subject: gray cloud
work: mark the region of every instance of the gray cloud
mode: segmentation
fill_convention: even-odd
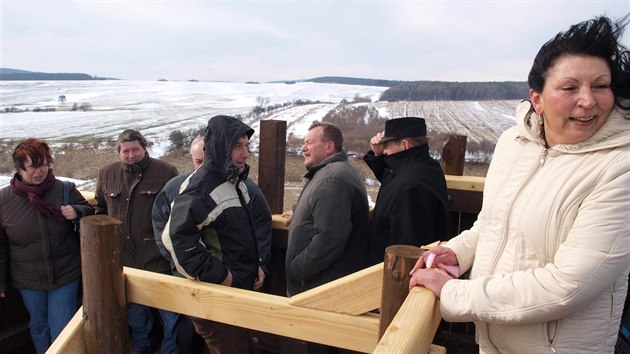
[[[573,23],[604,14],[616,19],[630,12],[630,4],[627,0],[555,1],[275,1],[55,1],[4,0],[2,7],[2,66],[27,70],[53,72],[84,72],[92,75],[141,80],[188,80],[264,81],[308,78],[331,75],[403,80],[437,80],[470,81],[525,80],[534,55],[544,42]],[[630,34],[625,35],[626,46]]]

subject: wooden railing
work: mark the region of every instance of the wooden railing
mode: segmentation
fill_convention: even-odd
[[[364,352],[387,353],[427,353],[440,320],[439,310],[435,296],[428,290],[421,288],[414,289],[401,309],[401,315],[396,317],[379,342],[378,337],[379,316],[368,312],[377,308],[380,303],[380,279],[382,279],[383,265],[379,264],[296,296],[289,298],[201,282],[125,267],[123,271],[127,301],[184,314],[283,336]],[[87,347],[103,349],[94,352],[125,352],[127,348],[112,348],[108,342],[117,333],[98,333],[86,327],[84,306],[90,306],[91,299],[85,297],[84,304],[50,348],[47,353],[88,353]],[[115,324],[97,323],[102,319],[89,317],[94,327],[115,329]],[[91,289],[107,294],[109,284],[105,281],[102,289]],[[107,313],[116,309],[102,308],[100,312]],[[433,352],[443,352],[439,347],[433,346]],[[90,334],[93,338],[85,338],[83,333]],[[86,217],[88,223],[94,217]],[[94,235],[81,235],[88,238]]]
[[[380,316],[371,311],[378,309],[386,295],[382,294],[383,267],[382,263],[289,298],[283,296],[285,289],[283,263],[287,229],[281,215],[273,215],[273,257],[282,268],[276,267],[268,279],[271,283],[265,293],[237,289],[124,267],[122,271],[127,301],[197,317],[226,323],[276,335],[325,344],[362,352],[387,353],[411,353],[444,352],[444,348],[431,344],[440,323],[439,302],[430,291],[419,287],[412,290],[380,340],[378,334]],[[458,200],[457,196],[481,198],[485,178],[479,177],[446,176],[450,195],[455,195],[451,207],[452,218],[460,226],[475,202]],[[83,332],[88,333],[84,319],[85,308],[81,308],[47,353],[88,353]],[[84,217],[81,224],[92,222],[91,218],[97,218],[96,224],[106,224],[105,216]],[[82,240],[89,237],[103,249],[104,243],[93,239],[99,235],[83,235],[84,231],[92,228],[82,226]],[[104,289],[97,291],[101,294],[116,286],[103,284]],[[89,306],[90,298],[84,298],[84,306]],[[464,210],[457,210],[458,206],[465,206]],[[114,235],[106,235],[110,241]],[[120,254],[113,249],[111,254]],[[93,289],[84,293],[94,293]]]

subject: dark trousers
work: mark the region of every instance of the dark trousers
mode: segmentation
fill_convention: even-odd
[[[179,323],[177,345],[179,354],[202,354],[205,346],[205,342],[203,338],[195,331],[191,317],[185,315],[181,315]]]
[[[248,353],[249,347],[249,342],[248,333],[246,329],[217,322],[194,318],[192,322],[196,332],[203,338],[210,354],[239,354]]]

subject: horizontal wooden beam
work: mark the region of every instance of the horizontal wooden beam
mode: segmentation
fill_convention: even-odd
[[[470,191],[483,192],[484,187],[485,183],[485,177],[473,176],[463,176],[449,175],[445,175],[445,177],[448,189],[453,189],[466,191]]]
[[[485,177],[475,176],[467,176],[445,175],[448,190],[455,190],[467,192],[483,192],[485,184]],[[280,230],[288,230],[288,226],[285,225],[286,219],[279,214],[273,214],[272,217],[272,228]]]
[[[359,315],[380,308],[383,277],[383,262],[347,276],[325,284],[294,296],[289,299],[289,304],[304,307],[354,315]]]
[[[127,300],[131,302],[216,321],[255,330],[362,352],[372,352],[378,340],[378,316],[370,314],[355,316],[295,306],[288,303],[288,298],[197,281],[125,267],[124,272],[126,278]]]
[[[288,226],[284,224],[286,220],[281,214],[273,214],[272,217],[272,227],[273,229],[282,230],[288,230]]]

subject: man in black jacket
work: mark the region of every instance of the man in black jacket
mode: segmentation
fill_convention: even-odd
[[[372,150],[364,156],[364,160],[381,183],[370,225],[370,239],[369,262],[375,264],[383,261],[385,248],[391,245],[402,244],[417,246],[426,245],[438,240],[444,240],[447,234],[449,212],[448,207],[448,197],[445,178],[440,166],[429,154],[428,143],[426,136],[426,125],[423,118],[405,117],[386,121],[385,131],[377,134],[370,141]]]
[[[245,289],[253,289],[257,282],[263,283],[264,272],[260,271],[262,262],[258,252],[255,225],[250,206],[250,194],[245,182],[249,169],[246,160],[249,156],[249,139],[254,131],[248,126],[231,116],[215,116],[210,119],[204,137],[205,150],[203,166],[196,170],[186,182],[186,187],[174,200],[169,220],[161,237],[164,246],[170,253],[177,271],[185,277],[202,281]],[[195,330],[203,337],[210,352],[231,353],[246,353],[248,349],[247,331],[241,328],[202,319],[193,319]],[[205,232],[210,228],[214,232]]]
[[[254,285],[254,291],[262,287],[265,276],[269,273],[268,265],[271,257],[271,236],[272,230],[270,209],[262,191],[251,179],[245,179],[244,182],[250,196],[250,200],[248,204],[251,209],[254,220],[257,245],[260,261],[258,278]],[[156,242],[163,256],[171,263],[173,275],[182,276],[176,269],[170,253],[163,245],[162,236],[170,215],[172,202],[182,189],[188,184],[188,180],[192,173],[188,172],[179,175],[170,180],[159,193],[154,203],[152,212],[153,224]],[[194,354],[203,352],[203,341],[199,335],[195,333],[190,316],[180,316],[178,331],[178,349],[180,354]],[[195,171],[202,166],[204,161],[204,146],[203,137],[201,136],[193,141],[190,148],[192,163]],[[201,232],[210,235],[215,231],[208,227]],[[212,245],[206,245],[209,249]]]

